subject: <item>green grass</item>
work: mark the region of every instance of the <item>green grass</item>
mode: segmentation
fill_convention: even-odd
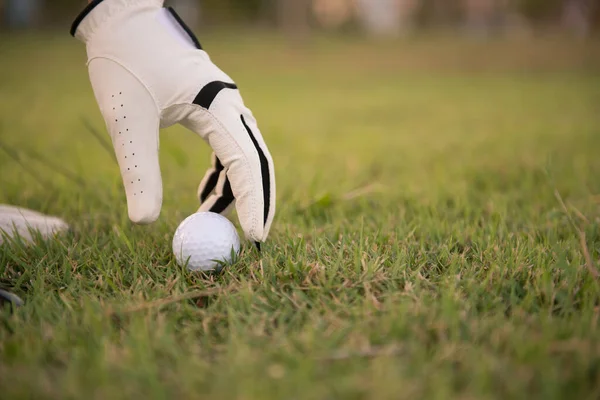
[[[209,162],[210,149],[191,133],[177,126],[161,133],[161,160],[165,192],[162,217],[150,227],[129,224],[118,168],[111,156],[86,128],[85,119],[104,135],[104,127],[86,75],[84,47],[65,33],[57,34],[0,37],[0,138],[2,146],[18,152],[19,162],[0,149],[0,201],[64,217],[74,226],[72,234],[31,248],[16,244],[0,248],[0,284],[21,296],[27,304],[15,314],[0,312],[0,386],[3,398],[45,398],[386,399],[594,399],[600,397],[600,154],[600,47],[597,42],[579,43],[561,39],[479,42],[426,38],[380,43],[324,38],[297,48],[259,34],[236,36],[207,35],[202,41],[215,61],[235,78],[259,122],[276,163],[278,209],[271,236],[261,255],[246,245],[239,261],[218,276],[193,275],[176,265],[171,253],[171,237],[179,222],[197,209],[196,188]],[[77,180],[60,173],[60,168],[78,176]]]

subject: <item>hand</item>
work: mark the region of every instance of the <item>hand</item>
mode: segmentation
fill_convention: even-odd
[[[159,161],[159,129],[179,123],[199,135],[213,149],[212,166],[201,181],[198,192],[200,203],[199,210],[227,214],[235,207],[241,227],[247,238],[258,243],[267,239],[275,211],[275,178],[273,161],[252,113],[246,106],[234,81],[213,63],[196,38],[173,9],[162,7],[164,0],[95,0],[85,8],[73,23],[71,34],[86,44],[90,82],[114,146],[127,198],[129,217],[134,223],[147,224],[158,219],[162,205],[162,182]]]

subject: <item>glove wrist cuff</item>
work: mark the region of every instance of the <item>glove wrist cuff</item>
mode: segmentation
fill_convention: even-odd
[[[103,25],[103,23],[119,14],[129,10],[143,9],[148,7],[155,8],[159,8],[163,6],[164,0],[94,0],[86,6],[75,19],[71,26],[70,34],[85,43],[97,28]]]

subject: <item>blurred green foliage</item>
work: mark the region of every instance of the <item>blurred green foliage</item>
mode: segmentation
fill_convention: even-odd
[[[560,13],[564,0],[518,0],[514,6],[516,10],[529,19],[534,20],[544,20],[556,18]]]
[[[201,7],[201,14],[211,16],[205,23],[238,22],[274,21],[277,15],[276,11],[278,3],[282,0],[197,0]],[[519,14],[532,23],[559,21],[565,0],[495,0],[499,10],[508,11]],[[420,0],[420,4],[417,19],[424,24],[459,22],[462,18],[465,0]],[[40,22],[45,25],[63,25],[73,19],[87,4],[87,0],[43,0],[43,10]],[[600,5],[598,0],[583,0],[587,3],[591,22],[597,26],[600,19]],[[166,0],[166,4],[176,4],[178,0]],[[9,0],[0,0],[0,10],[3,4]]]

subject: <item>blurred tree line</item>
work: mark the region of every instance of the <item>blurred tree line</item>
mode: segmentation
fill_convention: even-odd
[[[305,34],[311,29],[361,29],[376,34],[396,34],[421,28],[454,27],[465,29],[470,32],[487,34],[513,28],[531,30],[541,26],[553,26],[562,27],[581,35],[587,35],[600,26],[600,0],[166,0],[165,5],[172,5],[196,28],[227,24],[256,24],[283,29],[293,34]],[[2,25],[53,26],[66,26],[86,4],[87,0],[0,0],[0,12],[2,16]]]

